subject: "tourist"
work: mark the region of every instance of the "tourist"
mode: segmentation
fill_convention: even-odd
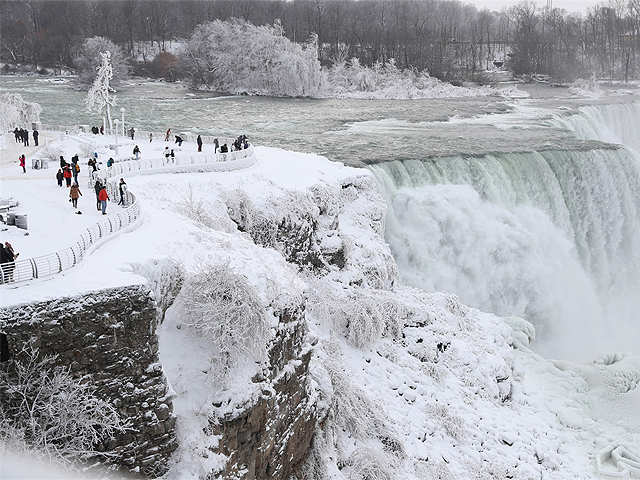
[[[135,154],[135,159],[138,160],[139,160],[140,153],[140,149],[139,149],[138,145],[135,145],[133,151],[134,156]]]
[[[15,141],[16,143],[20,143],[21,136],[20,135],[20,131],[16,126],[14,130]]]
[[[12,246],[9,242],[5,242],[5,243],[0,254],[0,263],[2,263],[2,275],[3,283],[12,282],[13,280],[13,273],[15,269],[15,265],[14,263],[19,255],[19,253],[15,253]]]
[[[27,174],[26,173],[26,158],[24,154],[22,154],[19,158],[19,164],[22,169],[23,169],[23,173]]]
[[[107,161],[107,168],[110,168],[115,162],[115,161],[112,157],[108,157],[110,158]]]
[[[100,211],[101,205],[100,199],[99,198],[99,194],[102,189],[102,185],[100,181],[98,180],[97,179],[94,185],[94,189],[96,197],[97,206],[97,210]]]
[[[38,137],[39,139],[39,133],[37,129],[34,129],[33,132],[34,145],[37,146],[39,146]]]
[[[104,135],[104,127],[105,126],[101,125],[99,131],[101,135]]]
[[[149,142],[151,143],[153,139],[153,135],[151,131],[149,134]]]
[[[29,146],[29,133],[27,130],[23,129],[22,131],[23,139],[23,143],[25,146]]]
[[[109,196],[104,185],[103,185],[98,194],[98,199],[100,202],[102,213],[104,215],[106,215],[107,204],[107,200],[110,200]]]
[[[165,137],[165,142],[168,142],[170,138],[171,132],[171,128],[167,129]]]
[[[177,135],[175,137],[175,143],[176,143],[179,145],[177,146],[181,146],[183,142],[183,138],[181,136]]]
[[[169,147],[165,147],[164,154],[165,159],[165,163],[168,165],[171,152],[170,153]],[[163,165],[164,167],[164,164]]]
[[[63,183],[63,174],[61,169],[59,169],[56,175],[56,177],[58,184],[59,187],[62,187]]]
[[[79,196],[83,196],[80,190],[77,182],[74,182],[70,189],[70,196],[73,208],[77,209],[77,204]]]
[[[75,162],[73,162],[71,167],[73,176],[75,183],[78,183],[78,175],[80,171],[79,162],[77,161]]]
[[[63,156],[61,154],[60,159],[60,168],[63,169],[67,163],[66,162]]]
[[[222,145],[220,149],[220,153],[228,153],[229,150],[227,145],[226,143]]]
[[[215,138],[213,143],[214,145],[214,153],[215,155],[218,151],[219,147],[219,142],[217,138]]]
[[[202,147],[203,143],[202,139],[200,135],[198,135],[197,138],[198,152],[200,152],[202,151]]]
[[[71,187],[72,172],[70,166],[66,163],[63,169],[63,177],[65,178],[67,187]]]
[[[132,126],[129,131],[129,134],[132,140],[134,140],[135,130]]]
[[[119,189],[120,199],[117,205],[121,205],[126,206],[126,201],[127,187],[126,183],[123,178],[121,178],[119,184]]]
[[[175,163],[175,156],[174,151],[172,148],[170,153],[171,161],[174,165]]]

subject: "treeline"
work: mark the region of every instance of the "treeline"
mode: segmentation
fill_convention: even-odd
[[[325,64],[354,57],[364,66],[394,58],[399,68],[427,69],[434,76],[447,80],[467,79],[491,66],[494,60],[505,60],[516,73],[542,73],[565,79],[593,74],[614,78],[636,77],[640,70],[640,0],[615,3],[616,7],[597,7],[582,17],[572,16],[561,10],[536,9],[533,4],[524,3],[503,12],[493,12],[452,0],[294,0],[213,0],[209,1],[121,0],[81,1],[45,0],[5,1],[0,4],[1,60],[8,63],[27,63],[37,67],[71,67],[80,44],[86,37],[103,36],[117,43],[126,54],[144,63],[154,59],[139,56],[138,47],[141,42],[153,43],[161,52],[171,40],[189,38],[197,25],[216,19],[243,18],[256,25],[271,24],[278,18],[287,37],[294,42],[305,42],[314,32],[318,36],[320,61]]]

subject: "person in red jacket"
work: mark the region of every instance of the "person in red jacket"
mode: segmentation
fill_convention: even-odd
[[[26,158],[24,154],[22,154],[19,158],[19,164],[22,169],[23,169],[23,173],[26,173]]]
[[[63,170],[63,177],[65,178],[67,187],[71,187],[72,172],[68,164],[66,164]]]
[[[111,200],[110,199],[107,192],[105,187],[103,186],[98,195],[98,200],[100,201],[102,213],[104,215],[106,215],[107,201],[107,200]]]

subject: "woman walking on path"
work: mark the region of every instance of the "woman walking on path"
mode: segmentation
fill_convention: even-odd
[[[104,215],[106,215],[107,204],[107,200],[110,200],[109,196],[104,186],[102,186],[101,190],[100,190],[98,195],[98,199],[100,202],[102,213]]]
[[[76,209],[77,209],[77,204],[79,196],[82,196],[82,194],[77,183],[75,183],[71,186],[70,191],[70,197],[72,202],[72,206]]]
[[[135,155],[135,159],[138,160],[139,160],[140,153],[140,149],[139,148],[136,144],[133,150],[133,154]]]
[[[19,158],[19,164],[22,169],[23,169],[23,173],[26,173],[26,158],[24,154],[22,154]]]
[[[202,147],[203,143],[202,139],[200,135],[198,135],[197,138],[198,152],[202,152]]]
[[[215,155],[218,151],[219,147],[219,142],[217,138],[215,138],[213,143],[214,145],[214,153]]]
[[[153,134],[151,131],[149,134],[149,142],[151,143],[153,139]]]
[[[71,187],[72,172],[68,164],[66,164],[63,170],[63,177],[65,178],[67,187]]]
[[[171,132],[171,128],[167,129],[165,137],[165,142],[168,142],[170,138]]]

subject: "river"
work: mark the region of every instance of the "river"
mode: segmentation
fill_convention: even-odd
[[[503,315],[519,315],[537,324],[540,350],[551,355],[584,359],[615,350],[640,352],[640,171],[639,107],[636,96],[605,96],[595,99],[571,97],[566,90],[535,92],[532,99],[511,100],[495,97],[403,101],[226,97],[192,92],[182,86],[155,82],[130,82],[118,91],[118,103],[125,108],[126,123],[140,129],[181,131],[226,136],[244,133],[255,143],[322,154],[333,160],[370,168],[378,178],[389,203],[386,234],[404,282],[425,289],[455,292],[468,304]],[[82,105],[85,94],[68,84],[57,84],[46,78],[0,76],[0,92],[17,92],[43,106],[42,122],[53,124],[100,123]]]

